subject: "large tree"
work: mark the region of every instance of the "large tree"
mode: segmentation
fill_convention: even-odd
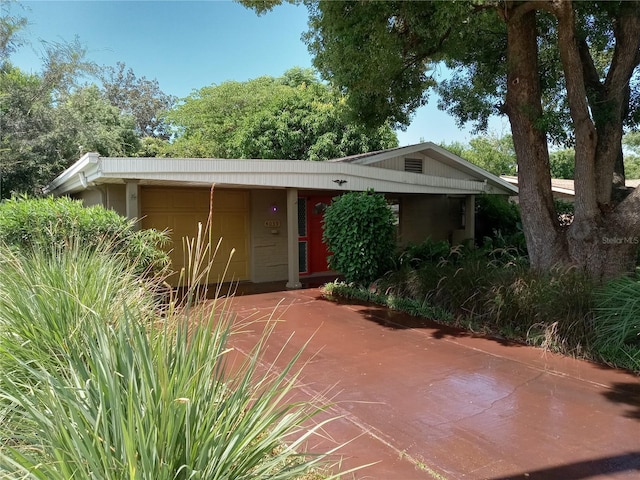
[[[59,92],[54,95],[53,90],[61,84],[48,83],[48,72],[38,75],[25,73],[6,62],[0,69],[0,198],[8,198],[12,193],[23,192],[37,194],[40,189],[85,152],[94,151],[104,155],[133,155],[138,151],[139,141],[134,131],[133,118],[121,115],[119,109],[109,104],[96,85],[74,89],[70,92]]]
[[[313,70],[295,68],[288,71],[281,78],[262,77],[244,82],[228,81],[221,84],[205,87],[192,94],[166,116],[177,129],[178,137],[168,151],[171,156],[180,156],[323,160],[397,146],[397,137],[387,123],[370,129],[348,121],[343,95],[318,80]]]
[[[105,96],[111,104],[119,108],[122,113],[133,117],[137,134],[143,138],[148,137],[157,138],[168,140],[170,135],[164,119],[164,113],[173,107],[177,99],[173,96],[165,94],[161,89],[157,80],[148,80],[145,76],[138,78],[131,68],[127,69],[124,63],[118,62],[116,67],[107,66],[103,68],[99,75],[102,81]]]
[[[537,269],[549,269],[558,264],[578,266],[599,279],[634,269],[640,226],[640,189],[629,194],[624,188],[622,138],[625,127],[637,126],[640,119],[640,2],[636,1],[484,1],[430,2],[380,1],[370,2],[306,1],[310,14],[310,32],[306,35],[318,69],[346,93],[359,118],[375,124],[390,119],[401,126],[409,123],[412,112],[426,101],[429,90],[436,85],[442,97],[441,105],[463,122],[472,121],[482,130],[490,114],[503,114],[509,117],[517,157],[522,218],[532,266]],[[575,146],[575,217],[570,227],[560,225],[553,205],[548,142]],[[443,61],[452,74],[438,83],[435,65]],[[245,1],[261,13],[279,1]]]
[[[18,15],[12,15],[8,4],[2,3],[0,22],[0,199],[19,192],[37,193],[62,170],[79,158],[84,152],[95,151],[103,155],[135,155],[140,149],[139,137],[144,134],[141,125],[157,134],[160,127],[155,122],[162,107],[170,105],[171,99],[158,90],[156,82],[136,78],[131,70],[124,73],[124,65],[119,65],[120,78],[113,68],[102,74],[94,64],[86,60],[85,50],[77,40],[71,43],[43,43],[42,70],[36,74],[26,73],[11,64],[10,56],[21,43],[20,30],[28,22]],[[96,74],[106,80],[103,88],[84,84],[87,76]],[[148,121],[143,120],[146,113]]]

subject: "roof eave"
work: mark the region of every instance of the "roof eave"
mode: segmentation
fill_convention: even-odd
[[[64,171],[44,188],[43,193],[46,195],[61,195],[86,188],[94,179],[100,176],[100,156],[96,153],[86,153],[76,162]]]

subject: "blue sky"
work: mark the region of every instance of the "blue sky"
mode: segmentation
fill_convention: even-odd
[[[36,72],[40,69],[41,40],[50,42],[73,41],[76,37],[88,49],[88,59],[100,65],[115,66],[117,61],[124,62],[139,77],[156,78],[164,92],[183,98],[194,90],[229,80],[243,81],[264,75],[279,76],[293,66],[312,67],[312,59],[300,37],[307,29],[307,8],[285,4],[260,17],[240,4],[226,0],[190,1],[84,1],[22,1],[11,9],[27,17],[29,25],[21,34],[28,43],[11,57],[13,64],[27,71]],[[422,139],[437,142],[468,141],[471,135],[456,126],[453,118],[436,108],[435,97],[431,104],[419,110],[406,132],[398,132],[401,146],[416,143]],[[502,123],[496,122],[497,130],[503,129]]]

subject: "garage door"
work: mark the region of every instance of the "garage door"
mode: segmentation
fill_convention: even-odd
[[[173,270],[178,272],[188,264],[188,253],[185,249],[184,239],[193,239],[197,234],[199,221],[205,227],[209,211],[210,195],[209,189],[141,187],[141,200],[142,228],[170,229],[172,243],[169,247]],[[221,237],[222,240],[214,261],[210,282],[214,283],[220,281],[230,256],[231,250],[235,249],[225,280],[249,280],[249,192],[237,190],[216,190],[213,197],[212,252]],[[168,282],[176,286],[180,277],[175,273]]]

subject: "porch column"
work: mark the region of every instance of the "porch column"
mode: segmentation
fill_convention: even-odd
[[[475,195],[467,195],[465,199],[465,239],[473,239],[475,243]]]
[[[298,221],[298,190],[294,188],[287,189],[287,234],[288,256],[288,280],[286,284],[286,288],[291,289],[298,289],[302,287],[299,278],[299,272]]]
[[[129,219],[140,219],[139,191],[139,187],[138,182],[134,180],[135,181],[126,181],[125,185],[126,207],[126,217]],[[139,223],[136,223],[136,228],[139,228]]]

